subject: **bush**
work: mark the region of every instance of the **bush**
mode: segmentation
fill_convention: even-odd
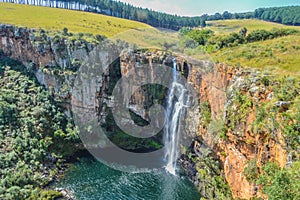
[[[208,39],[214,35],[214,32],[210,30],[192,30],[192,31],[185,33],[187,34],[185,35],[189,37],[198,43],[200,45],[205,45]]]
[[[252,183],[256,181],[259,175],[259,173],[258,168],[256,162],[258,161],[255,159],[253,159],[249,161],[244,169],[244,172],[243,173],[246,177],[247,181],[251,182]]]
[[[207,128],[211,121],[211,110],[210,105],[208,101],[205,102],[200,105],[200,112],[202,125]]]
[[[258,179],[255,183],[262,185],[263,187],[263,192],[268,195],[268,199],[272,200],[279,199],[292,200],[296,199],[300,199],[300,181],[299,183],[300,172],[299,170],[300,164],[299,162],[295,162],[291,168],[287,169],[285,168],[281,169],[277,164],[272,162],[267,162],[262,168],[262,172]]]
[[[62,33],[64,36],[68,36],[68,28],[64,27]]]
[[[47,184],[55,174],[47,177],[41,178],[41,172],[43,174],[46,166],[57,167],[58,163],[52,163],[49,165],[46,154],[54,152],[59,156],[65,155],[66,148],[73,145],[79,141],[78,131],[70,120],[64,115],[63,110],[48,91],[37,83],[33,76],[25,72],[21,72],[17,71],[18,67],[11,68],[2,66],[0,61],[1,76],[0,81],[0,100],[0,117],[5,120],[0,121],[0,132],[1,140],[5,141],[4,145],[0,145],[0,163],[1,169],[0,178],[0,199],[28,199],[30,195],[36,188],[43,187],[43,183]],[[19,68],[24,71],[25,66]]]

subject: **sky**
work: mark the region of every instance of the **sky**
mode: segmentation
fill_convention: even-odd
[[[150,8],[157,11],[160,11],[172,14],[175,14],[187,16],[195,16],[205,14],[213,14],[217,12],[221,13],[225,11],[233,12],[241,12],[252,11],[256,9],[256,8],[265,7],[285,6],[292,5],[300,5],[300,0],[118,0],[120,1],[129,3],[133,5],[145,8]]]

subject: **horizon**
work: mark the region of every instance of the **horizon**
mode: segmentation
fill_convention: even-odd
[[[139,7],[151,9],[155,11],[171,14],[183,16],[200,16],[204,14],[209,14],[209,15],[217,13],[222,13],[226,11],[233,13],[251,12],[258,8],[276,7],[289,6],[300,6],[299,0],[287,0],[283,2],[279,0],[244,0],[242,4],[240,0],[212,0],[208,2],[199,2],[199,0],[182,0],[175,3],[171,0],[118,0],[121,2],[128,3],[134,6]]]

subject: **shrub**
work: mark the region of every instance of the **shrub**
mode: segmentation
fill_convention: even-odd
[[[263,192],[268,195],[268,198],[272,200],[273,199],[284,199],[288,200],[299,199],[300,197],[300,185],[299,181],[300,173],[299,168],[300,164],[299,162],[295,162],[291,168],[285,168],[281,169],[277,164],[272,162],[267,162],[262,168],[262,172],[258,179],[255,183],[262,185],[263,187]]]
[[[63,35],[68,36],[68,28],[64,27],[62,33]]]
[[[256,181],[259,175],[259,173],[258,168],[256,162],[257,164],[257,160],[255,159],[253,159],[249,161],[248,162],[245,168],[244,167],[244,171],[243,173],[246,177],[247,181],[252,182],[252,183]]]

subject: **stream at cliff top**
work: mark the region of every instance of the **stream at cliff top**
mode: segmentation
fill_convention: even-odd
[[[145,171],[137,173],[128,173],[115,170],[95,160],[91,157],[82,158],[80,162],[76,163],[65,175],[63,179],[56,183],[54,187],[60,187],[68,189],[75,195],[78,200],[86,199],[105,200],[181,200],[200,200],[200,195],[194,186],[186,177],[174,176],[164,170],[164,169],[152,171]]]

